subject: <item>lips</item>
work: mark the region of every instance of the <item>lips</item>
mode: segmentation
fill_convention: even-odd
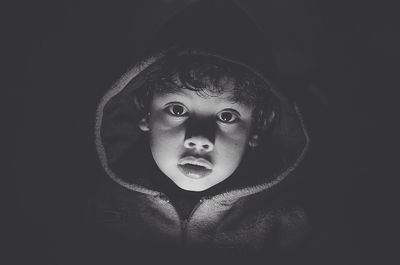
[[[197,158],[192,156],[188,156],[181,159],[180,158],[178,165],[178,169],[186,176],[190,178],[197,179],[203,178],[210,174],[212,171],[213,167],[212,163],[207,160],[203,158]]]

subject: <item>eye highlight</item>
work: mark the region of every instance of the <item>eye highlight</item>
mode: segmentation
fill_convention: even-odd
[[[178,117],[187,116],[188,112],[188,111],[185,106],[182,105],[177,103],[173,103],[169,105],[164,109],[168,112],[167,113],[173,116]]]
[[[226,110],[219,112],[217,115],[217,117],[220,122],[227,123],[234,123],[238,121],[240,116],[236,111],[232,110]]]

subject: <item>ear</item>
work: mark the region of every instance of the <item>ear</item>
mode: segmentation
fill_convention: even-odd
[[[141,119],[138,124],[139,128],[143,131],[148,131],[150,130],[149,123],[149,115],[147,115]]]
[[[258,146],[259,144],[259,138],[258,134],[254,134],[250,136],[249,141],[248,143],[249,147],[253,148]]]

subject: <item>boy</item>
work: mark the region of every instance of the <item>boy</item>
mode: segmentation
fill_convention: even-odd
[[[106,180],[92,204],[91,216],[96,223],[107,230],[113,242],[125,240],[123,246],[160,247],[199,249],[215,249],[256,250],[266,255],[275,255],[296,249],[306,237],[307,223],[302,209],[285,189],[284,179],[294,177],[292,173],[304,156],[308,147],[308,139],[299,110],[273,85],[276,73],[261,36],[249,19],[236,7],[221,1],[204,1],[191,6],[173,19],[161,32],[150,50],[160,50],[139,63],[124,75],[102,99],[98,108],[96,124],[96,145],[103,168],[112,181]]]

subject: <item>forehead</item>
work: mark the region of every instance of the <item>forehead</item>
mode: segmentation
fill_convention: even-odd
[[[254,105],[249,95],[243,91],[236,89],[236,84],[234,79],[230,78],[223,78],[221,82],[216,86],[208,84],[201,88],[197,88],[195,87],[191,88],[189,84],[183,84],[179,77],[175,76],[173,82],[177,83],[170,84],[168,83],[162,84],[162,88],[156,88],[155,93],[159,96],[173,96],[194,97],[196,95],[201,98],[234,104],[247,105]]]
[[[189,98],[195,100],[208,100],[229,103],[231,104],[238,103],[234,93],[233,89],[225,89],[222,91],[215,92],[207,89],[199,90],[193,90],[186,88],[177,88],[173,90],[168,90],[158,91],[154,94],[158,97],[168,98],[175,97]]]
[[[207,90],[203,91],[195,91],[188,89],[182,88],[174,91],[170,91],[156,92],[153,98],[153,103],[158,104],[164,104],[169,102],[178,101],[185,104],[190,104],[190,105],[199,109],[210,110],[226,108],[233,108],[243,112],[248,112],[253,110],[254,106],[250,104],[236,100],[234,94],[233,89],[226,89],[223,91],[216,93]]]

